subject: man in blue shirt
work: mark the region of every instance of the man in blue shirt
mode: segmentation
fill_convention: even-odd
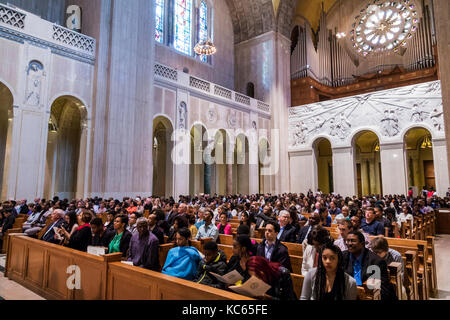
[[[382,300],[397,300],[395,291],[389,280],[387,266],[386,262],[371,251],[365,248],[365,239],[363,234],[358,231],[351,231],[347,236],[346,243],[349,251],[343,251],[343,265],[344,271],[355,279],[358,286],[360,286],[367,282],[368,278],[373,278],[377,276],[375,271],[378,267],[380,279],[374,279],[377,280],[381,280],[380,290]]]
[[[366,233],[367,233],[373,236],[382,235],[384,235],[385,232],[383,223],[380,222],[376,220],[376,216],[374,210],[374,208],[370,207],[368,207],[365,212],[365,218],[362,219],[361,229]]]

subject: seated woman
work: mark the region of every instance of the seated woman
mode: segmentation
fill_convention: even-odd
[[[321,250],[320,253],[318,267],[310,270],[305,277],[302,288],[302,292],[300,300],[314,300],[325,301],[348,300],[356,300],[357,296],[357,289],[356,280],[345,272],[343,266],[343,258],[341,250],[329,241]]]
[[[217,224],[217,227],[219,231],[219,234],[232,235],[232,229],[231,224],[228,223],[228,214],[224,211],[222,211],[220,215],[220,223]]]
[[[93,215],[89,210],[84,210],[78,217],[78,222],[79,226],[76,230],[70,237],[68,242],[67,247],[78,250],[86,252],[91,239],[92,234],[90,226],[90,222],[92,219]],[[66,237],[69,235],[66,230],[62,229]]]
[[[132,235],[126,228],[128,224],[128,216],[119,214],[115,217],[114,222],[114,227],[115,233],[114,237],[109,244],[108,248],[109,248],[108,252],[109,254],[118,252],[122,252],[122,257],[126,258],[128,254],[129,246]]]
[[[176,216],[173,223],[172,227],[170,229],[167,242],[175,242],[176,240],[176,235],[178,231],[179,230],[183,228],[188,228],[188,221],[186,217],[182,216]]]
[[[250,276],[247,271],[247,262],[249,258],[256,255],[256,247],[252,244],[249,236],[244,234],[240,234],[233,240],[233,255],[230,259],[227,265],[228,272],[235,270],[244,278],[244,281],[249,280]]]
[[[191,232],[186,228],[180,228],[175,235],[177,247],[171,249],[168,253],[162,272],[164,274],[188,280],[194,280],[197,274],[197,268],[201,258],[200,254],[196,248],[190,246]]]
[[[256,223],[254,222],[252,218],[247,211],[243,211],[241,216],[241,220],[240,225],[247,225],[250,229],[250,237],[254,237],[256,227]]]
[[[196,222],[195,215],[193,214],[189,214],[188,217],[188,229],[190,230],[192,238],[193,239],[195,238],[198,231],[197,227],[195,225],[195,220]]]
[[[78,228],[79,226],[78,221],[78,217],[75,211],[69,211],[64,217],[64,221],[60,230],[59,231],[60,235],[65,239],[61,240],[61,244],[68,244],[70,238],[73,234]]]
[[[297,298],[294,291],[292,281],[289,270],[284,267],[280,264],[276,262],[271,262],[263,257],[255,256],[248,259],[247,264],[247,269],[249,274],[258,278],[271,286],[271,287],[264,296],[259,298],[270,300],[296,300]]]
[[[302,275],[306,276],[307,272],[311,269],[317,267],[319,260],[319,253],[322,247],[328,242],[334,242],[331,238],[327,229],[325,229],[319,225],[312,228],[307,237],[307,242],[303,244],[303,249],[302,270],[301,268]]]
[[[321,218],[322,226],[325,227],[331,227],[332,219],[328,212],[328,209],[325,207],[324,207],[320,209],[319,212]]]

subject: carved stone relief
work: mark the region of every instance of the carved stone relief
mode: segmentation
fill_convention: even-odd
[[[31,106],[39,106],[41,99],[41,92],[43,77],[45,77],[44,67],[40,62],[36,61],[31,61],[28,66],[26,71],[27,75],[26,89],[25,96],[25,104]]]
[[[182,101],[179,106],[178,109],[178,128],[181,129],[186,129],[187,117],[187,107],[185,102],[183,101]]]
[[[442,133],[444,128],[443,119],[443,111],[440,81],[425,83],[346,98],[326,101],[308,105],[290,108],[289,113],[289,147],[301,147],[315,140],[317,135],[327,135],[335,139],[335,144],[349,144],[352,134],[362,127],[372,127],[387,139],[399,138],[402,130],[414,124],[418,125],[423,124],[430,128]]]

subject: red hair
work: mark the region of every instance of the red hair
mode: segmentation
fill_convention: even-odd
[[[280,277],[280,273],[279,269],[281,266],[281,264],[277,262],[271,262],[264,257],[258,256],[253,256],[248,259],[247,264],[247,269],[255,272],[258,278],[259,278],[268,284],[272,284],[275,281]]]

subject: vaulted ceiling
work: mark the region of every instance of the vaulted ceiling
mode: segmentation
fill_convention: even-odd
[[[313,29],[317,29],[319,22],[322,4],[326,13],[337,0],[225,0],[229,8],[233,26],[235,43],[239,43],[253,38],[264,33],[271,31],[277,31],[289,38],[292,24],[295,15],[300,15],[309,21]]]

